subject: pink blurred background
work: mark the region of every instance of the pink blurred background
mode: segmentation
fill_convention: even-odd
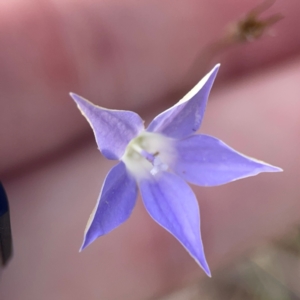
[[[181,96],[175,92],[188,73],[201,49],[221,37],[228,25],[242,17],[261,1],[213,0],[164,1],[78,0],[30,0],[26,2],[16,0],[0,3],[0,138],[0,173],[10,201],[14,248],[14,257],[2,274],[0,282],[0,300],[33,299],[79,299],[152,299],[201,278],[204,274],[176,241],[153,222],[139,202],[129,221],[79,254],[78,251],[87,219],[95,203],[105,175],[113,163],[105,160],[98,151],[88,124],[81,115],[68,95],[71,90],[104,107],[135,110],[148,122],[158,112],[179,100]],[[265,15],[280,12],[286,18],[273,26],[270,33],[257,41],[232,47],[211,61],[210,66],[220,61],[222,66],[211,95],[201,132],[216,136],[243,153],[282,167],[284,174],[266,174],[214,188],[194,187],[201,209],[204,244],[213,275],[263,244],[281,236],[300,223],[300,120],[299,116],[300,102],[300,44],[299,27],[300,2],[296,0],[278,0]]]

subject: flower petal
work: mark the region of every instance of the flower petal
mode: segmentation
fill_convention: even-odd
[[[176,175],[168,172],[161,172],[150,179],[142,180],[139,184],[144,204],[148,212],[155,221],[177,238],[190,254],[202,268],[209,277],[210,275],[210,271],[206,261],[200,232],[200,214],[197,200],[193,192],[186,182]]]
[[[75,94],[70,93],[71,96],[84,116],[90,124],[94,132],[97,144],[99,149],[106,158],[111,159],[119,159],[123,154],[128,143],[144,129],[143,121],[138,114],[130,111],[114,110],[106,109],[95,105],[83,98]]]
[[[239,179],[256,175],[262,172],[278,172],[283,170],[266,163],[246,156],[234,150],[218,139],[207,135],[194,135],[182,140],[175,141],[175,147],[177,151],[177,158],[170,167],[174,171],[180,176],[191,183],[203,186],[214,186],[224,184]]]
[[[134,179],[127,171],[124,163],[122,162],[113,167],[108,174],[103,185],[97,204],[88,222],[83,243],[81,250],[82,250],[90,244],[97,238],[105,234],[106,234],[120,225],[128,219],[135,205],[137,196],[137,185]]]
[[[163,112],[153,119],[147,129],[150,132],[157,132],[173,138],[183,138],[196,132],[200,128],[205,110],[209,94],[220,65],[216,65],[195,87],[176,104],[172,107]]]

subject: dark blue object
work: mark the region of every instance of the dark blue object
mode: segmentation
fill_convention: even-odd
[[[9,209],[8,200],[3,186],[0,181],[0,267],[6,265],[10,258],[12,254],[12,239],[10,222]]]
[[[7,213],[9,209],[8,206],[8,204],[7,197],[3,186],[0,182],[0,217],[6,213]]]

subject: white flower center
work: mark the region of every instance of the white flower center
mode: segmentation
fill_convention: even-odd
[[[157,133],[152,133],[144,131],[138,136],[132,140],[130,142],[127,146],[124,154],[121,159],[125,164],[128,170],[134,175],[137,180],[153,175],[154,176],[162,171],[168,170],[170,164],[174,157],[175,152],[172,146],[172,139]]]

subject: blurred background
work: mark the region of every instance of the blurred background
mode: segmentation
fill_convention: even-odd
[[[144,1],[128,0],[15,0],[0,2],[0,176],[10,202],[10,215],[14,246],[14,256],[2,272],[0,280],[0,300],[125,299],[138,300],[149,299],[300,299],[300,184],[300,84],[300,43],[299,28],[300,2],[296,0],[260,1],[214,0]],[[72,91],[101,106],[113,109],[128,109],[138,113],[148,122],[159,112],[175,103],[216,64],[221,62],[221,69],[212,91],[201,132],[218,137],[239,151],[285,169],[283,173],[265,174],[213,188],[193,187],[201,209],[201,227],[206,255],[212,270],[212,279],[207,278],[177,241],[153,222],[145,212],[140,200],[130,220],[109,235],[99,239],[82,253],[78,253],[85,225],[95,203],[106,174],[114,162],[106,161],[97,150],[91,129],[67,94]]]

